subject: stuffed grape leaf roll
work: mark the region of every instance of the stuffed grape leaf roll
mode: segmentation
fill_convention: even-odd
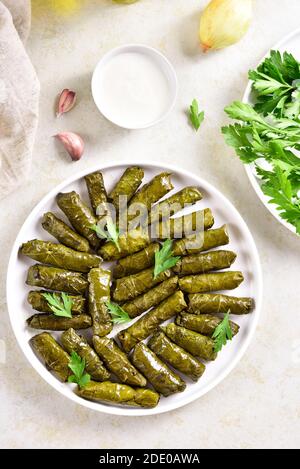
[[[152,205],[173,189],[170,177],[170,173],[166,172],[162,172],[156,176],[147,183],[141,187],[141,188],[132,198],[128,207],[127,219],[129,221],[135,218],[137,215],[135,208],[139,206],[144,207],[146,212],[150,211]]]
[[[156,307],[149,311],[129,327],[118,334],[118,337],[125,351],[128,352],[133,348],[135,344],[142,340],[143,340],[153,333],[161,323],[169,319],[186,308],[186,305],[183,293],[179,290],[167,298]]]
[[[179,279],[179,288],[183,291],[187,293],[198,293],[214,291],[223,290],[228,290],[237,288],[244,279],[242,272],[236,271],[227,271],[223,272],[211,273],[203,274],[186,276]]]
[[[62,333],[61,337],[61,341],[64,348],[69,354],[76,352],[81,358],[85,360],[85,367],[86,371],[90,374],[91,378],[96,381],[107,381],[110,377],[110,373],[104,366],[98,355],[88,343],[86,339],[75,332],[74,328],[71,328]]]
[[[120,205],[120,197],[126,198],[127,204],[132,198],[135,193],[141,184],[144,176],[144,170],[137,166],[133,166],[126,169],[122,175],[120,179],[110,193],[108,198],[112,202],[115,207],[117,211],[119,211]]]
[[[121,382],[128,385],[144,387],[147,383],[146,379],[142,376],[136,368],[132,365],[127,356],[118,346],[116,342],[112,339],[105,337],[94,336],[93,341],[94,347],[98,354],[102,359],[109,370],[114,373]]]
[[[219,270],[230,267],[232,263],[236,260],[236,254],[231,251],[220,250],[218,251],[213,251],[201,254],[196,254],[182,257],[173,268],[173,271],[178,274],[185,275],[203,273],[214,270]]]
[[[143,294],[131,300],[122,304],[122,309],[126,311],[131,318],[138,316],[152,307],[157,305],[170,296],[176,291],[178,284],[178,277],[174,276],[166,280],[149,290]]]
[[[106,402],[114,404],[126,405],[136,407],[153,408],[159,403],[159,394],[149,389],[145,389],[133,388],[125,384],[122,384],[106,381],[102,383],[91,381],[84,387],[80,388],[78,387],[76,393],[83,398],[99,402]]]
[[[226,224],[221,227],[216,229],[210,229],[196,234],[189,237],[175,240],[173,244],[173,256],[184,256],[204,251],[217,247],[228,244],[229,242],[229,238]]]
[[[111,271],[102,269],[91,269],[88,275],[89,287],[88,304],[89,302],[89,312],[93,320],[93,334],[95,335],[104,336],[111,332],[113,325],[111,317],[106,304],[110,301],[110,291]]]
[[[153,206],[148,220],[149,223],[154,223],[165,218],[167,218],[173,215],[185,207],[185,206],[193,204],[202,199],[202,195],[198,188],[194,187],[186,187]]]
[[[21,253],[43,264],[49,264],[55,267],[63,268],[69,270],[81,272],[87,272],[94,267],[99,267],[102,261],[102,259],[95,255],[76,251],[63,245],[35,239],[22,244],[20,249]]]
[[[251,312],[253,306],[253,302],[252,298],[246,297],[235,297],[226,295],[218,294],[210,294],[192,294],[188,295],[189,303],[188,307],[188,311],[195,314],[200,314],[207,313],[209,314],[222,313],[226,314],[229,309],[231,314],[235,314],[238,315],[243,314],[247,314]]]
[[[166,365],[142,342],[139,342],[134,348],[132,355],[132,360],[134,364],[149,381],[157,392],[161,393],[163,396],[167,397],[172,394],[183,391],[186,387],[186,383]]]
[[[141,228],[137,228],[126,233],[121,234],[118,239],[119,249],[113,241],[106,242],[99,250],[99,253],[104,260],[108,261],[117,260],[123,258],[127,256],[135,253],[143,249],[150,244],[151,241],[147,230]]]
[[[205,370],[205,365],[200,362],[189,353],[171,341],[169,339],[162,331],[158,331],[151,337],[148,343],[148,347],[160,358],[168,363],[176,369],[187,376],[196,381],[201,377]]]
[[[71,318],[66,317],[62,317],[52,314],[44,313],[46,314],[40,313],[42,314],[36,314],[27,319],[27,323],[29,327],[36,329],[42,329],[46,330],[59,331],[66,330],[70,328],[79,329],[84,329],[88,328],[92,326],[92,319],[90,315],[84,314],[76,315]]]
[[[84,274],[77,272],[73,272],[63,269],[37,264],[29,267],[26,282],[27,285],[40,287],[42,288],[80,295],[84,294],[88,286],[88,282],[86,277]]]
[[[70,360],[70,356],[68,354],[48,332],[44,332],[35,336],[30,339],[30,343],[35,352],[41,357],[45,364],[47,368],[51,370],[61,381],[66,382],[71,374],[71,371],[68,366]]]
[[[92,212],[90,208],[81,200],[78,194],[74,191],[67,193],[59,193],[56,198],[58,206],[65,214],[69,220],[71,224],[78,233],[88,240],[92,248],[97,249],[100,244],[100,240],[95,232],[91,227],[97,223],[97,218]]]
[[[52,292],[44,290],[33,290],[28,293],[27,300],[31,307],[36,310],[42,312],[47,312],[51,313],[53,312],[48,302],[44,296],[44,294],[48,294]],[[83,296],[79,295],[68,295],[71,301],[71,308],[72,314],[80,314],[86,312],[86,300]],[[61,293],[56,293],[57,297],[61,300]]]
[[[114,278],[119,278],[133,274],[134,274],[150,267],[155,264],[155,253],[159,251],[160,247],[159,243],[154,242],[140,251],[131,255],[118,260],[116,265],[113,270]]]
[[[86,184],[91,204],[94,213],[97,218],[100,215],[104,216],[107,211],[107,195],[105,187],[102,173],[99,171],[89,174],[84,177]]]
[[[132,299],[140,295],[154,287],[154,286],[171,277],[175,274],[169,269],[161,272],[155,279],[153,273],[153,268],[149,268],[137,273],[120,279],[116,279],[114,284],[113,295],[113,299],[117,302],[124,302]]]
[[[88,241],[70,228],[66,223],[61,220],[52,213],[48,212],[43,215],[42,222],[42,227],[62,244],[77,251],[85,252],[89,252],[90,248]]]
[[[163,331],[171,340],[194,356],[196,356],[205,360],[215,360],[217,354],[214,350],[214,340],[206,336],[177,325],[173,323],[171,323],[166,326],[160,326]]]
[[[217,326],[222,322],[222,318],[208,314],[202,314],[198,315],[182,312],[176,317],[176,324],[204,335],[212,336]],[[233,336],[237,334],[239,330],[239,325],[229,320],[229,323]]]
[[[214,219],[211,210],[208,208],[191,213],[179,217],[166,219],[158,223],[154,223],[151,227],[151,234],[152,238],[164,239],[181,238],[184,236],[192,235],[196,232],[206,230],[211,227],[214,223]]]

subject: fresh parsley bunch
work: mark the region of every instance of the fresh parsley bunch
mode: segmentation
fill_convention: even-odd
[[[239,102],[234,102],[224,110],[229,117],[239,121],[221,129],[227,144],[235,149],[236,153],[245,164],[254,163],[257,173],[262,179],[261,187],[264,194],[270,198],[270,203],[277,205],[280,216],[288,222],[295,226],[297,233],[300,234],[300,159],[298,155],[300,148],[300,65],[291,54],[286,53],[281,56],[280,52],[272,51],[270,58],[265,60],[257,70],[249,72],[257,98],[257,102],[255,106]],[[268,169],[262,166],[262,161],[268,162]]]
[[[292,119],[299,119],[300,109],[300,63],[290,54],[284,51],[283,55],[278,51],[271,50],[270,57],[265,59],[263,63],[255,70],[249,70],[249,79],[253,81],[252,86],[257,102],[253,108],[264,115],[272,113],[278,117],[286,117]]]

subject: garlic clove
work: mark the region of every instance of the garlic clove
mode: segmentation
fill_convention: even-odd
[[[62,114],[67,112],[71,110],[74,106],[76,101],[76,93],[73,91],[68,89],[64,89],[61,93],[58,102],[57,117],[60,117]]]
[[[77,134],[73,132],[62,132],[53,136],[58,139],[59,139],[64,146],[66,150],[69,154],[70,155],[72,160],[76,161],[80,160],[83,154],[84,150],[84,142],[82,138]]]
[[[199,31],[200,41],[204,52],[215,49],[221,49],[236,43],[245,35],[249,27],[252,18],[253,10],[252,0],[211,0],[204,10],[201,17]]]

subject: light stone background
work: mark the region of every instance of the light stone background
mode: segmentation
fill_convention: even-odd
[[[123,7],[107,1],[88,1],[80,12],[66,18],[51,15],[44,6],[35,11],[28,49],[41,81],[40,123],[35,148],[31,179],[12,195],[1,202],[1,249],[0,338],[6,342],[6,364],[0,364],[0,446],[8,448],[20,447],[25,448],[209,448],[300,447],[300,395],[299,266],[300,240],[274,220],[255,195],[240,162],[223,142],[219,128],[227,121],[222,109],[233,100],[241,97],[247,82],[247,69],[254,67],[267,50],[283,36],[299,26],[300,12],[299,0],[256,0],[254,21],[249,32],[242,42],[221,52],[204,55],[200,53],[197,38],[199,17],[206,0],[142,0],[134,5]],[[254,339],[245,356],[231,374],[211,392],[190,405],[167,414],[138,418],[119,417],[96,413],[70,402],[52,389],[37,374],[25,359],[16,342],[9,323],[5,298],[5,279],[9,253],[18,230],[33,207],[49,190],[75,172],[92,165],[126,160],[126,158],[166,161],[192,171],[218,187],[236,206],[252,231],[261,257],[264,279],[264,299],[261,320]],[[155,127],[146,130],[129,132],[115,127],[101,117],[91,99],[90,86],[91,73],[100,57],[111,48],[130,42],[141,42],[158,48],[172,61],[178,74],[180,88],[176,108],[167,120]],[[72,163],[50,136],[65,129],[81,132],[87,143],[86,153],[80,162]],[[65,86],[78,90],[78,104],[72,112],[59,120],[55,119],[53,109],[55,97]],[[206,113],[206,119],[198,135],[188,126],[185,114],[186,107],[196,96]],[[0,341],[0,351],[5,347]]]

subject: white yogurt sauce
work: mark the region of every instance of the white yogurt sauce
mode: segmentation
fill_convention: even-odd
[[[170,104],[171,96],[168,79],[155,59],[150,56],[137,52],[124,52],[113,57],[105,64],[98,78],[98,94],[102,112],[109,119],[121,126],[132,128],[136,128],[146,126],[160,118],[166,111]]]

